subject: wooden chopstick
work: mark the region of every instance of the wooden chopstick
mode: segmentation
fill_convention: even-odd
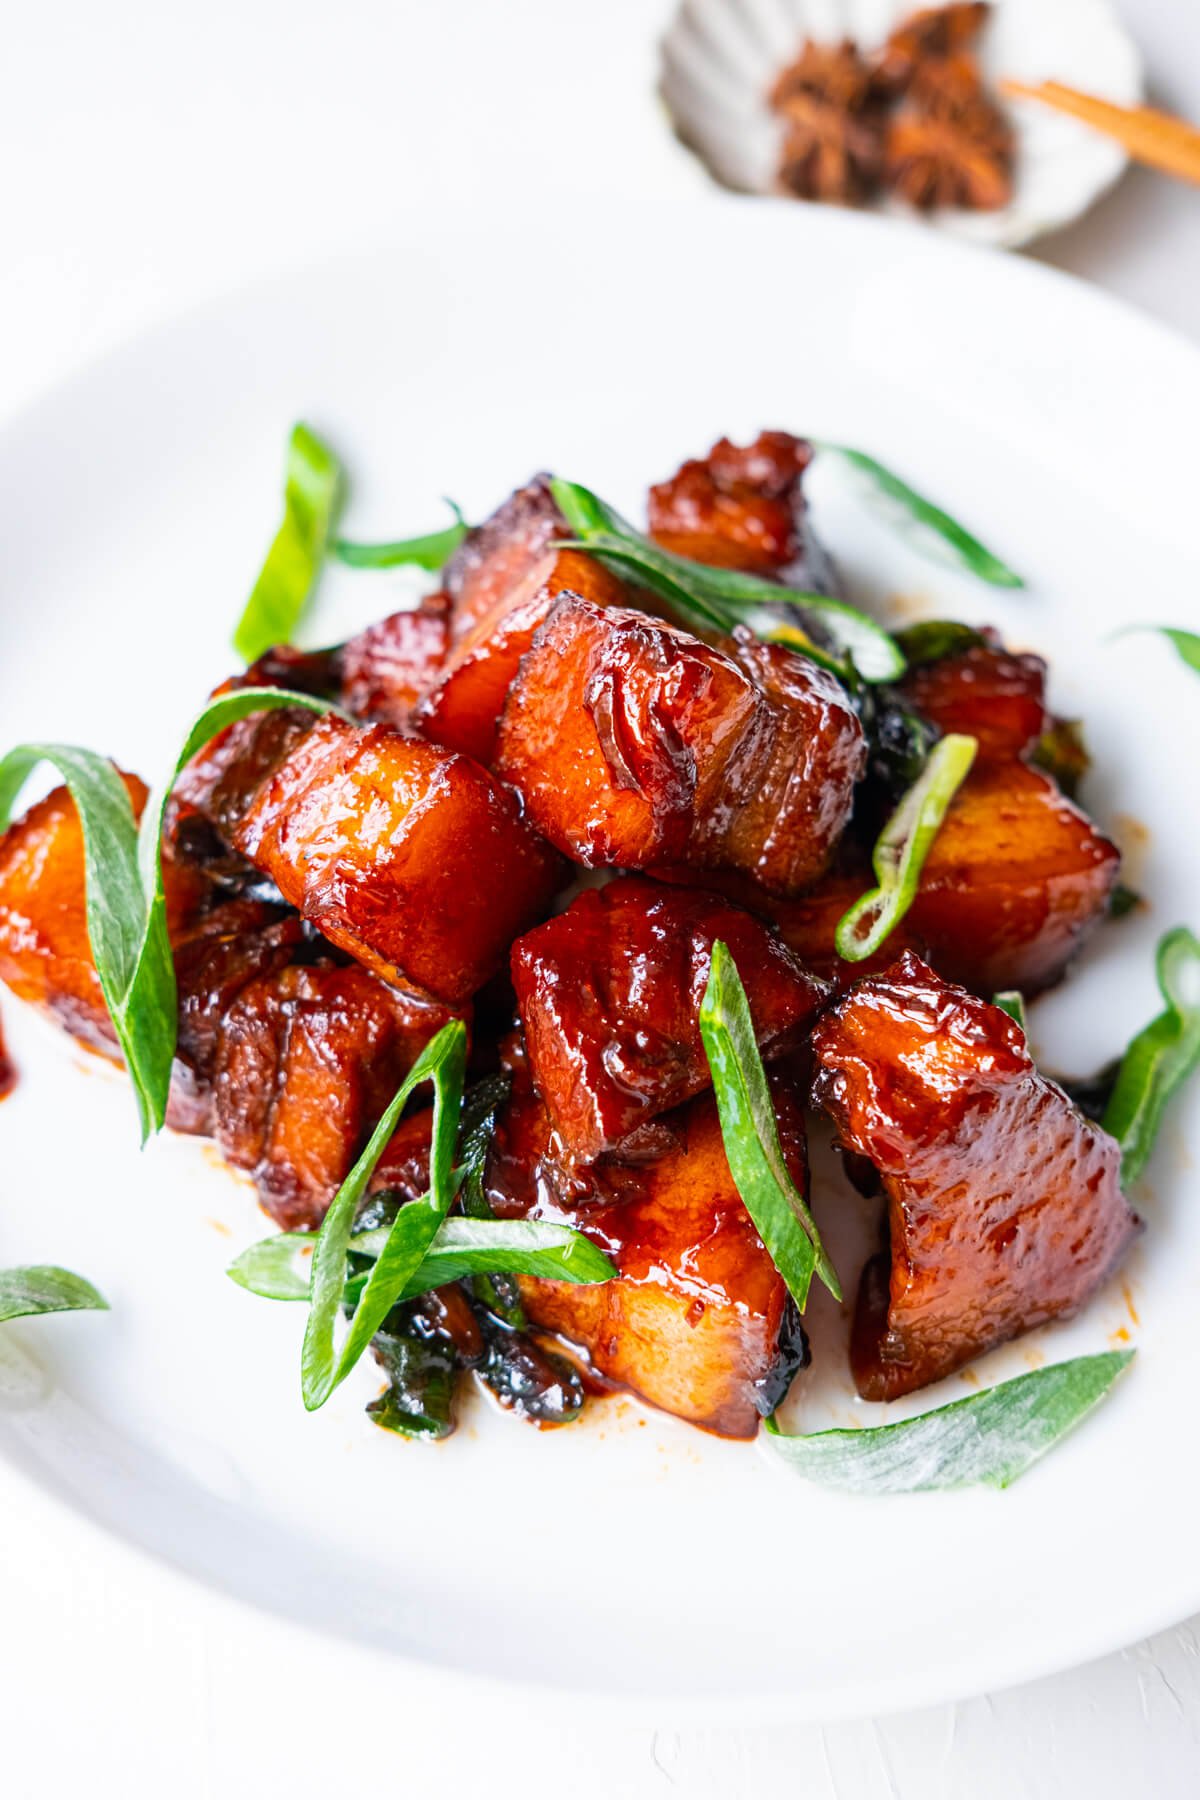
[[[1032,86],[1011,79],[1000,82],[1001,91],[1008,96],[1035,99],[1076,118],[1120,142],[1134,159],[1174,176],[1200,184],[1200,129],[1171,115],[1146,106],[1127,108],[1108,102],[1051,80]]]

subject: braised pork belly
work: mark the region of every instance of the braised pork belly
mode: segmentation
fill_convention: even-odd
[[[821,874],[849,817],[865,754],[861,725],[838,684],[824,671],[781,647],[737,639],[724,650],[630,609],[600,607],[567,593],[555,603],[522,662],[501,718],[496,768],[521,794],[531,821],[551,843],[585,867],[648,868],[663,862],[742,870],[774,892],[794,893]]]
[[[620,1270],[620,1279],[589,1287],[522,1277],[519,1287],[528,1317],[582,1352],[591,1371],[696,1424],[729,1437],[753,1437],[759,1418],[772,1410],[808,1356],[807,1340],[782,1278],[767,1254],[732,1181],[713,1097],[706,1094],[662,1117],[653,1138],[645,1137],[631,1160],[616,1152],[583,1170],[563,1168],[548,1113],[534,1090],[520,1085],[498,1123],[488,1162],[486,1189],[498,1217],[548,1219],[572,1224],[600,1246]],[[777,1072],[771,1090],[783,1152],[800,1192],[808,1191],[804,1118],[794,1082]]]
[[[179,1017],[167,1123],[213,1140],[285,1231],[316,1231],[422,1050],[454,1042],[461,1118],[450,1218],[549,1223],[609,1271],[572,1279],[472,1274],[396,1301],[373,1341],[390,1386],[373,1410],[390,1428],[445,1435],[455,1372],[473,1369],[503,1407],[545,1425],[574,1417],[587,1383],[626,1389],[679,1418],[733,1438],[752,1437],[811,1354],[800,1316],[809,1278],[766,1249],[776,1226],[732,1171],[743,1132],[823,1277],[809,1199],[805,1103],[838,1139],[858,1187],[886,1194],[886,1245],[861,1271],[850,1355],[860,1395],[889,1401],[952,1373],[997,1344],[1078,1310],[1118,1265],[1141,1226],[1120,1185],[1121,1148],[1033,1064],[1022,1030],[990,997],[1051,987],[1110,908],[1119,851],[1054,779],[1045,663],[985,633],[938,625],[903,674],[899,633],[890,670],[862,673],[834,630],[783,608],[833,592],[837,580],[807,518],[808,441],[775,430],[740,448],[725,439],[650,491],[649,538],[631,533],[623,557],[568,526],[572,489],[537,475],[463,538],[428,597],[326,650],[274,647],[219,691],[264,684],[329,704],[254,712],[219,731],[180,773],[165,814],[161,862]],[[121,1055],[89,935],[83,828],[70,793],[57,787],[0,836],[0,981],[110,1060]],[[432,1106],[420,1086],[359,1186],[350,1257],[429,1191]],[[946,791],[905,893],[892,822],[948,735],[975,739],[974,763]],[[726,624],[673,602],[663,552],[774,584]],[[877,885],[894,912],[867,955],[838,928]],[[735,1073],[714,1046],[714,967],[736,972],[721,1021]],[[774,640],[785,615],[814,628],[798,649]],[[125,775],[133,816],[142,815],[148,790]]]
[[[759,1044],[767,1057],[801,1047],[826,991],[759,921],[715,896],[626,877],[580,895],[566,911],[517,940],[512,951],[512,972],[531,1077],[548,1110],[560,1158],[569,1165],[586,1163],[615,1148],[656,1117],[711,1085],[700,1034],[698,1012],[709,975],[713,943],[719,939],[729,946],[747,991]]]
[[[867,1399],[892,1399],[947,1375],[1000,1342],[1077,1310],[1115,1268],[1140,1226],[1120,1187],[1120,1149],[1034,1067],[1022,1031],[1006,1013],[940,978],[910,952],[889,969],[859,982],[826,1011],[813,1030],[814,1098],[832,1117],[844,1145],[878,1169],[889,1203],[890,1251],[867,1264],[860,1287],[851,1354],[856,1385]]]

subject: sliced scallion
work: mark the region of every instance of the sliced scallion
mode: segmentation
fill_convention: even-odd
[[[818,442],[817,450],[840,456],[864,478],[864,491],[879,500],[889,522],[904,526],[916,549],[929,553],[932,541],[960,568],[991,585],[1008,588],[1023,588],[1026,582],[945,511],[928,500],[879,461],[863,451],[827,442]]]
[[[710,972],[699,1015],[702,1038],[712,1078],[726,1153],[734,1183],[749,1215],[798,1307],[803,1311],[814,1271],[839,1301],[841,1287],[810,1212],[789,1171],[779,1138],[774,1105],[758,1048],[746,993],[732,956],[723,941],[713,944]]]
[[[979,1484],[1005,1489],[1074,1428],[1107,1394],[1134,1357],[1133,1350],[1085,1356],[1031,1372],[939,1408],[896,1423],[860,1429],[838,1429],[804,1435],[786,1435],[772,1418],[766,1422],[767,1442],[802,1477],[845,1492],[878,1495],[964,1487]]]
[[[341,464],[333,451],[305,424],[297,423],[290,434],[285,475],[284,515],[235,632],[233,646],[248,664],[276,645],[289,643],[318,579],[341,502],[344,485]]]
[[[90,1282],[66,1269],[51,1265],[30,1265],[0,1271],[0,1323],[21,1317],[79,1310],[108,1310],[108,1303]]]
[[[1163,935],[1156,950],[1156,977],[1166,1008],[1133,1038],[1123,1056],[1114,1087],[1103,1114],[1102,1127],[1122,1145],[1122,1184],[1128,1186],[1142,1171],[1151,1155],[1168,1101],[1200,1064],[1200,941],[1191,930],[1180,926]]]
[[[867,682],[893,681],[904,672],[904,659],[891,635],[858,609],[822,594],[795,591],[750,573],[714,567],[668,552],[638,531],[589,489],[557,478],[550,485],[556,502],[574,536],[570,543],[625,571],[632,572],[641,584],[660,595],[684,622],[698,628],[729,632],[742,622],[766,640],[784,643],[845,678],[852,668]],[[842,658],[821,648],[803,630],[779,618],[780,609],[794,608],[819,623]]]
[[[414,566],[433,573],[441,570],[465,538],[470,529],[459,508],[450,502],[451,507],[456,516],[455,523],[441,530],[400,540],[370,544],[335,538],[330,545],[330,552],[337,560],[350,567],[372,569],[387,569],[402,566]]]
[[[915,897],[924,863],[953,798],[974,761],[978,741],[969,736],[950,734],[936,743],[918,780],[904,795],[879,836],[872,856],[877,885],[859,898],[840,919],[835,935],[836,952],[846,961],[859,961],[876,952],[907,912]]]
[[[1194,671],[1200,674],[1200,634],[1180,628],[1154,624],[1133,624],[1113,633],[1114,638],[1134,633],[1150,631],[1157,632],[1170,642],[1182,662]]]

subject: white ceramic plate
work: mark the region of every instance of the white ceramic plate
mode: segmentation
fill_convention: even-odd
[[[1198,914],[1200,842],[1194,827],[1197,686],[1155,638],[1103,642],[1106,631],[1141,616],[1197,623],[1193,426],[1200,413],[1200,356],[1065,278],[870,219],[713,199],[664,219],[623,212],[617,231],[541,242],[531,220],[453,238],[422,222],[401,250],[336,264],[236,298],[139,340],[45,400],[0,436],[4,531],[0,703],[4,741],[57,736],[102,748],[149,775],[164,768],[194,707],[229,667],[228,634],[275,522],[285,429],[303,414],[341,444],[356,480],[346,528],[364,539],[437,525],[446,491],[477,516],[537,466],[573,473],[635,511],[645,484],[718,436],[778,424],[870,447],[961,517],[1032,579],[1027,592],[1004,596],[914,558],[826,474],[812,484],[815,516],[859,595],[985,622],[1051,655],[1057,706],[1086,716],[1097,763],[1087,798],[1134,850],[1130,877],[1153,898],[1151,914],[1104,931],[1073,982],[1034,1014],[1035,1045],[1050,1067],[1094,1068],[1154,1009],[1151,944],[1163,926]],[[1010,1492],[853,1501],[801,1484],[756,1447],[723,1443],[621,1400],[596,1405],[579,1428],[541,1436],[478,1405],[443,1446],[406,1446],[362,1418],[375,1382],[365,1367],[313,1418],[298,1402],[300,1310],[254,1300],[222,1276],[229,1255],[264,1231],[251,1197],[198,1142],[164,1139],[140,1157],[125,1084],[7,998],[2,1013],[22,1080],[0,1113],[0,1263],[56,1259],[87,1273],[111,1298],[112,1314],[31,1321],[0,1333],[0,1493],[8,1545],[45,1540],[123,1568],[124,1591],[181,1621],[215,1608],[232,1643],[258,1634],[296,1669],[294,1693],[355,1654],[382,1692],[397,1674],[574,1690],[642,1715],[694,1708],[704,1717],[844,1714],[926,1703],[1031,1676],[1097,1654],[1199,1607],[1190,1396],[1200,1379],[1200,1225],[1185,1147],[1196,1109],[1176,1108],[1143,1197],[1150,1229],[1127,1274],[1074,1324],[1027,1339],[978,1366],[984,1382],[1133,1335],[1141,1358],[1104,1410]],[[878,1416],[852,1397],[828,1309],[816,1304],[817,1372],[798,1383],[793,1414],[809,1426]],[[387,609],[399,587],[386,576],[332,581],[308,632],[315,641]],[[847,1260],[862,1210],[824,1187],[816,1206]],[[918,1397],[921,1406],[970,1391],[960,1377]]]
[[[681,138],[693,148],[716,180],[738,191],[775,194],[783,129],[764,98],[776,75],[795,58],[806,39],[833,44],[850,35],[867,52],[879,47],[898,23],[916,10],[913,0],[683,0],[661,44],[661,93]],[[1129,160],[1119,144],[1034,100],[1006,101],[1016,136],[1014,188],[1009,205],[995,211],[941,210],[926,215],[926,224],[974,242],[1014,247],[1064,225],[1087,209],[1120,175]],[[993,0],[993,13],[978,43],[983,76],[994,89],[1004,77],[1035,84],[1049,78],[1128,106],[1142,97],[1141,61],[1137,47],[1109,0]],[[904,202],[882,197],[877,203],[882,211],[913,217]]]

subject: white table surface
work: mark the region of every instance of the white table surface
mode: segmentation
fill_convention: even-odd
[[[514,184],[545,197],[549,233],[572,195],[572,216],[618,229],[623,192],[670,199],[700,177],[665,129],[652,94],[655,34],[670,8],[665,0],[213,0],[198,8],[147,0],[41,0],[6,15],[0,96],[0,408],[7,413],[108,345],[193,302],[340,248],[395,237],[408,206],[434,198],[448,211],[502,210]],[[356,1717],[352,1695],[303,1696],[282,1716],[263,1674],[228,1652],[215,1607],[212,1627],[181,1642],[167,1621],[127,1617],[116,1631],[122,1596],[82,1562],[0,1537],[0,1787],[10,1800],[88,1792],[192,1800],[324,1796],[348,1781],[362,1791],[594,1797],[796,1795],[822,1800],[1011,1800],[1016,1796],[1174,1800],[1200,1792],[1200,1641],[1195,1620],[1099,1663],[1031,1686],[918,1714],[821,1728],[624,1730],[556,1715],[464,1713],[451,1694],[413,1714],[399,1682],[392,1719]],[[1091,215],[1037,253],[1200,336],[1200,194],[1136,172]],[[1200,0],[1121,0],[1160,102],[1200,118]]]

